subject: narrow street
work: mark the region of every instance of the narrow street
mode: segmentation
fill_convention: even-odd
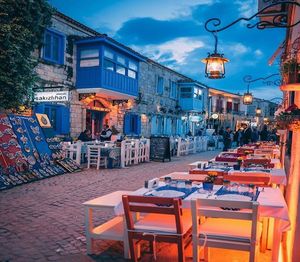
[[[84,211],[82,203],[90,199],[104,195],[117,190],[135,190],[143,186],[145,180],[167,174],[176,171],[187,171],[189,163],[199,160],[208,160],[215,156],[219,151],[209,151],[178,158],[174,157],[171,162],[152,162],[130,167],[125,169],[85,170],[79,173],[68,174],[51,178],[14,188],[0,193],[0,261],[20,261],[24,262],[31,261],[94,261],[124,261],[122,244],[116,242],[112,247],[110,241],[97,241],[97,253],[102,253],[92,258],[86,256],[86,246],[84,230]],[[98,218],[100,224],[111,218],[113,214],[100,212]]]

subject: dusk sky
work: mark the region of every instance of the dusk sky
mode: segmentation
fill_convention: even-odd
[[[270,67],[267,62],[285,38],[285,29],[267,29],[263,30],[253,29],[248,29],[244,23],[240,23],[218,34],[219,40],[219,51],[231,61],[226,64],[226,78],[219,80],[210,80],[204,76],[205,65],[200,60],[206,57],[208,52],[212,52],[214,48],[214,37],[204,29],[205,20],[215,17],[220,18],[224,25],[240,17],[249,17],[257,12],[257,0],[141,0],[62,0],[50,0],[50,3],[60,11],[101,33],[105,33],[116,40],[132,48],[148,57],[209,86],[233,92],[245,93],[246,86],[242,79],[246,75],[251,75],[255,78],[267,76],[278,72],[277,61]],[[250,85],[250,90],[258,97],[268,99],[282,95],[277,86],[265,86],[261,81]]]

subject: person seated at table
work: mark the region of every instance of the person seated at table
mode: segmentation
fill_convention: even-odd
[[[262,131],[260,133],[260,141],[269,141],[269,135],[268,126],[266,125],[264,125]]]
[[[231,131],[230,127],[226,127],[226,129],[223,134],[223,140],[224,146],[223,151],[228,151],[228,150],[231,146],[232,140]]]
[[[80,134],[78,138],[78,140],[82,141],[83,142],[91,141],[92,140],[91,131],[87,129],[82,132]]]
[[[104,125],[104,127],[102,131],[101,132],[100,137],[100,141],[111,141],[112,131],[109,127],[108,125]]]

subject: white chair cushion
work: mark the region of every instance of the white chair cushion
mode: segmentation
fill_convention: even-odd
[[[199,225],[199,231],[200,235],[198,236],[202,239],[205,238],[205,234],[209,239],[222,240],[227,240],[234,241],[245,242],[249,243],[251,238],[251,221],[245,220],[226,219],[220,218],[208,218],[205,222]],[[262,225],[258,221],[257,226],[257,239],[259,239],[261,234],[262,229]]]
[[[136,222],[134,226],[135,230],[140,231],[146,232],[161,233],[168,233],[177,234],[176,224],[175,217],[174,215],[154,214],[147,214]],[[182,222],[183,228],[183,233],[185,233],[191,228],[192,224],[191,214],[190,210],[183,210]]]

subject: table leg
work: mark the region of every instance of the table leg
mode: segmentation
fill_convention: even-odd
[[[88,207],[86,207],[85,210],[85,226],[86,236],[87,250],[87,254],[92,254],[93,241],[91,237],[91,233],[93,228],[93,221],[92,217],[93,213],[92,209]]]
[[[130,259],[129,247],[128,234],[127,229],[127,225],[125,217],[123,215],[124,234],[123,244],[124,248],[124,258],[126,259]]]
[[[262,236],[261,241],[260,250],[262,253],[266,253],[265,252],[267,248],[267,243],[268,227],[268,218],[262,218]]]
[[[280,243],[281,243],[282,233],[280,231],[280,219],[278,219],[276,218],[274,222],[273,240],[272,251],[272,262],[277,262],[279,257]]]

